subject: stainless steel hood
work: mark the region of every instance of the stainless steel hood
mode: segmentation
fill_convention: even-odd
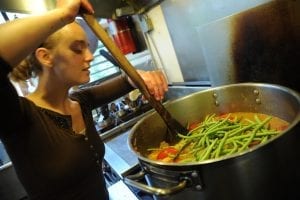
[[[117,18],[125,15],[142,14],[148,11],[148,10],[161,3],[164,0],[90,0],[90,2],[93,6],[95,10],[96,17],[103,18]],[[0,5],[0,10],[3,11],[15,12],[24,13],[29,13],[46,10],[53,9],[55,6],[55,0],[1,0]]]

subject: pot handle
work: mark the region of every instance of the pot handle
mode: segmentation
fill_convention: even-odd
[[[130,175],[126,177],[123,179],[126,184],[136,188],[144,192],[154,195],[168,195],[173,194],[185,188],[187,184],[187,180],[183,180],[177,185],[170,188],[160,188],[149,186],[145,184],[141,183],[135,180],[139,180],[143,178],[145,174],[145,172],[141,171],[139,173],[132,175]]]

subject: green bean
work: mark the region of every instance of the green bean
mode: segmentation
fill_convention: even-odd
[[[183,135],[179,133],[178,134],[179,137],[181,138],[190,139],[199,137],[204,133],[201,132],[197,134],[185,135]]]
[[[220,155],[220,153],[222,149],[229,134],[227,133],[225,133],[225,135],[222,139],[218,146],[217,150],[216,151],[216,155],[213,157],[219,157]]]
[[[203,142],[205,141],[205,137],[201,137],[196,143],[195,145],[196,147],[199,146],[203,146],[204,143]]]
[[[210,144],[208,137],[205,137],[205,146],[209,146]]]
[[[235,118],[233,120],[234,123],[239,123],[240,122],[242,118],[238,118],[236,115]]]
[[[179,152],[171,158],[174,160],[187,156],[187,159],[181,160],[179,162],[198,161],[202,161],[206,159],[215,158],[231,155],[234,153],[241,152],[253,145],[265,143],[268,139],[280,133],[280,131],[270,129],[270,121],[272,117],[268,117],[263,120],[257,115],[255,115],[253,120],[235,116],[234,119],[230,119],[230,113],[224,118],[216,117],[214,115],[207,115],[202,123],[198,125],[186,135],[178,134],[181,140],[176,146]]]
[[[265,124],[271,120],[271,117],[267,117],[266,119],[257,126],[255,128],[252,132],[251,136],[250,137],[247,141],[247,142],[243,144],[243,146],[239,149],[239,153],[240,152],[246,149],[252,141],[256,134],[258,130],[264,126]]]
[[[242,132],[247,130],[253,127],[255,124],[251,124],[249,125],[244,127],[238,130],[234,131],[228,135],[231,137]]]
[[[201,160],[205,160],[205,159],[209,158],[209,155],[212,150],[214,146],[217,141],[217,139],[215,139],[210,145],[207,149],[204,155],[201,159]]]
[[[249,119],[246,119],[244,120],[250,124],[255,124],[255,122],[253,122],[253,121]]]
[[[229,126],[216,128],[212,130],[207,131],[205,134],[208,135],[216,133],[218,131],[228,130],[226,131],[233,129],[231,128],[236,128],[240,126],[238,125],[231,125],[233,126]]]
[[[221,120],[216,122],[215,125],[212,126],[207,130],[208,132],[213,130],[218,127],[222,125],[226,122],[227,122],[228,118],[229,120],[230,115],[231,114],[227,115],[225,119]]]
[[[279,131],[269,131],[271,132],[267,132],[257,133],[256,135],[261,137],[262,136],[271,136],[276,135],[280,133]]]
[[[261,139],[261,143],[264,143],[268,140],[268,136],[264,136],[262,140]]]
[[[221,156],[224,155],[229,154],[231,152],[233,148],[228,148],[226,149],[222,149],[220,156],[221,154]],[[214,157],[217,158],[219,157]]]
[[[234,146],[234,148],[226,155],[230,155],[236,152],[238,148],[238,146],[236,142],[233,142]]]
[[[254,117],[257,123],[262,123],[258,116],[255,114]]]
[[[198,151],[194,154],[196,159],[196,161],[200,161],[203,156],[202,155],[206,152],[206,148],[204,149],[203,149],[199,151]]]
[[[204,123],[209,121],[213,120],[216,115],[214,114],[210,115],[205,116],[208,118],[205,118]]]

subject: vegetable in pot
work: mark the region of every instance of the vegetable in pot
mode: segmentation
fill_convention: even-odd
[[[181,139],[178,143],[172,146],[165,142],[162,142],[159,148],[153,149],[149,149],[151,152],[148,157],[150,159],[165,162],[175,162],[179,163],[188,162],[200,162],[209,159],[216,159],[224,156],[228,156],[233,154],[242,152],[257,145],[267,142],[271,138],[279,134],[288,127],[288,122],[287,122],[276,117],[258,113],[239,112],[235,113],[231,113],[219,116],[211,115],[207,115],[202,123],[193,123],[187,127],[189,131],[188,135],[178,134]]]

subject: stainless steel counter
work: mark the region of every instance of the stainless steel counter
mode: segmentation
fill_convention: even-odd
[[[105,142],[105,150],[106,150],[104,158],[118,175],[120,176],[118,177],[123,177],[123,174],[131,168],[138,164],[138,160],[136,155],[130,150],[128,145],[127,143],[127,139],[130,132],[130,129],[118,136],[110,140]]]
[[[109,194],[109,196],[110,200],[138,200],[138,199],[132,191],[127,187],[123,181],[118,181],[118,182],[108,188]]]
[[[124,123],[123,123],[116,127],[100,135],[105,144],[105,154],[104,159],[117,174],[121,179],[124,173],[134,166],[138,165],[138,158],[130,149],[127,141],[132,127],[140,120],[149,113],[154,112],[154,110],[152,109]]]

